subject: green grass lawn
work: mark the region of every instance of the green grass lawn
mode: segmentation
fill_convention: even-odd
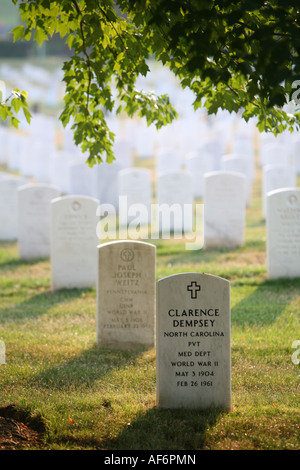
[[[265,225],[261,215],[259,171],[253,190],[253,202],[247,213],[245,246],[234,250],[185,250],[185,240],[154,240],[157,247],[157,279],[174,273],[196,271],[209,273],[224,277],[231,281],[232,353],[232,412],[225,412],[215,409],[205,410],[160,410],[156,408],[156,357],[154,349],[123,351],[99,349],[96,345],[96,289],[50,291],[50,260],[25,262],[18,259],[17,243],[0,243],[0,339],[6,344],[6,364],[0,365],[1,406],[14,404],[42,417],[47,428],[42,445],[42,449],[165,450],[260,449],[299,450],[300,446],[300,369],[292,360],[292,342],[300,339],[300,279],[286,280],[266,280],[265,255]]]

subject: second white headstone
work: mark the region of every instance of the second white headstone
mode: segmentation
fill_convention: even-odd
[[[97,227],[97,209],[99,205],[99,201],[93,198],[86,196],[76,196],[71,195],[54,199],[51,203],[51,249],[50,253],[52,284],[52,289],[96,287],[97,273],[97,251],[98,239],[96,231]]]

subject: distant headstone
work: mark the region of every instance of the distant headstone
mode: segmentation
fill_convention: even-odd
[[[162,147],[158,150],[156,158],[156,172],[158,176],[167,172],[180,172],[182,165],[182,158],[180,153],[176,150]]]
[[[98,246],[98,272],[97,295],[97,342],[99,346],[119,348],[127,348],[144,346],[149,347],[154,347],[155,323],[155,264],[156,246],[143,242],[126,240],[106,243]]]
[[[244,241],[246,197],[246,179],[244,175],[238,173],[223,171],[207,173],[204,177],[204,244],[205,248],[232,248],[243,245]]]
[[[10,241],[17,240],[18,236],[18,219],[17,215],[18,211],[18,188],[28,182],[25,178],[8,176],[7,177],[3,176],[0,181],[0,240],[5,240]]]
[[[231,406],[231,377],[230,314],[230,282],[214,275],[195,273],[174,274],[157,282],[156,340],[157,354],[157,405],[162,408],[206,408],[214,406],[230,410]]]
[[[204,174],[212,170],[213,159],[210,155],[200,150],[198,151],[193,151],[189,152],[186,156],[186,167],[192,178],[192,182],[193,196],[196,198],[202,198],[204,190],[203,188],[204,184]]]
[[[266,217],[266,198],[268,193],[275,190],[279,189],[288,188],[292,188],[296,186],[297,179],[296,172],[294,167],[289,165],[265,165],[262,172],[262,206],[263,216]]]
[[[22,259],[30,259],[41,258],[50,256],[50,222],[51,218],[50,211],[50,204],[52,199],[59,197],[60,193],[59,189],[53,186],[45,184],[29,184],[18,188],[18,239],[19,257]]]
[[[262,145],[261,150],[261,162],[262,166],[267,165],[289,165],[291,162],[290,155],[287,146],[282,143],[278,142],[271,143],[267,143],[266,145]]]
[[[122,168],[120,163],[117,160],[110,164],[105,161],[95,167],[96,175],[96,197],[100,202],[100,204],[111,204],[118,212],[118,173]]]
[[[221,159],[222,155],[224,152],[224,142],[219,138],[217,139],[211,139],[203,144],[202,148],[203,152],[207,153],[212,161],[212,171],[219,171],[221,168]]]
[[[97,250],[98,240],[96,232],[98,222],[96,213],[99,204],[98,200],[85,196],[70,195],[54,199],[51,203],[51,254],[50,259],[51,263],[52,289],[95,287],[96,284],[97,274]]]
[[[116,160],[122,169],[131,167],[133,163],[133,146],[131,142],[125,139],[118,139],[114,144],[114,145],[113,149]]]
[[[50,173],[50,166],[51,156],[55,151],[55,147],[54,143],[50,143],[45,145],[45,142],[41,139],[37,139],[33,144],[33,160],[34,172],[33,176],[37,182],[44,183],[50,183],[51,178]]]
[[[180,233],[192,231],[193,225],[193,205],[194,201],[191,176],[190,173],[181,171],[173,171],[175,172],[164,173],[158,176],[157,181],[157,199],[160,213],[158,215],[158,222],[160,233],[168,232]]]
[[[56,186],[60,189],[62,193],[70,194],[70,167],[74,161],[74,157],[72,153],[59,150],[50,154],[49,161],[49,171],[50,183]]]
[[[291,154],[291,158],[293,166],[295,169],[297,175],[300,175],[300,137],[297,137],[292,143]]]
[[[244,175],[246,179],[246,203],[248,207],[250,206],[252,194],[252,163],[250,159],[247,154],[225,154],[222,158],[221,165],[223,171],[227,171],[240,173]]]
[[[83,162],[75,163],[70,165],[69,172],[70,176],[70,188],[71,194],[82,195],[87,196],[94,197],[96,193],[96,183],[97,169],[96,167],[90,168],[87,163]]]
[[[118,176],[119,198],[119,221],[121,225],[127,225],[132,219],[137,218],[141,225],[149,225],[151,214],[152,190],[151,174],[150,170],[142,168],[129,168],[120,171]]]
[[[289,189],[281,189],[270,192],[267,196],[266,236],[266,248],[267,276],[270,278],[287,278],[300,277],[300,189],[295,188]]]

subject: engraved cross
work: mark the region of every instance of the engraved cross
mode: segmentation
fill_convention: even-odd
[[[189,286],[187,286],[187,290],[191,292],[191,298],[193,299],[197,299],[197,292],[201,290],[201,286],[197,284],[197,282],[193,280]]]

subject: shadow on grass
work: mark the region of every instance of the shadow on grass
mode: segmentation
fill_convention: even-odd
[[[257,325],[258,326],[269,325],[277,319],[291,302],[295,298],[299,296],[300,286],[300,278],[288,279],[284,278],[273,280],[269,279],[262,282],[252,294],[242,300],[232,308],[231,315],[231,321],[233,325],[242,326],[240,327]]]
[[[41,386],[44,388],[63,391],[76,390],[86,391],[90,389],[94,383],[110,376],[110,381],[108,385],[113,387],[114,377],[111,376],[119,372],[124,375],[123,379],[125,384],[127,379],[126,372],[127,368],[137,367],[137,359],[148,349],[142,348],[126,350],[101,348],[95,345],[83,351],[79,354],[65,361],[60,361],[51,367],[46,368],[45,370],[29,379],[30,386],[34,387]],[[106,401],[107,397],[102,398]],[[129,383],[128,387],[132,386]]]
[[[86,292],[92,292],[93,288],[87,288],[85,289],[65,289],[54,291],[48,290],[42,293],[34,295],[21,302],[5,308],[0,308],[0,324],[4,324],[8,321],[13,321],[17,323],[22,323],[28,320],[40,317],[56,305],[69,302],[81,296]]]
[[[127,423],[115,438],[105,437],[98,439],[93,436],[89,436],[83,437],[75,433],[53,437],[47,444],[67,445],[69,449],[91,450],[130,451],[166,451],[209,450],[211,445],[207,441],[207,433],[210,427],[214,426],[224,411],[212,408],[207,410],[177,409],[160,410],[156,408],[152,408],[129,423]],[[142,454],[146,462],[147,456],[149,453]],[[110,429],[107,429],[107,434],[110,435]]]
[[[208,428],[214,425],[220,416],[225,411],[215,408],[211,408],[206,410],[192,409],[164,409],[152,408],[142,415],[138,417],[121,431],[116,438],[112,439],[108,438],[102,442],[103,449],[113,450],[200,450],[204,448]]]
[[[74,434],[54,439],[55,444],[66,444],[71,448],[118,451],[123,450],[145,451],[178,450],[194,450],[210,449],[206,444],[206,438],[208,429],[215,424],[224,411],[212,408],[207,410],[175,409],[161,410],[153,408],[126,425],[115,438],[104,438],[99,440],[94,437],[79,437]],[[147,459],[147,454],[143,454],[143,458]]]
[[[8,269],[12,269],[17,268],[23,266],[32,266],[41,262],[48,262],[50,258],[45,258],[31,259],[27,260],[18,258],[9,258],[11,259],[7,260],[0,261],[0,270],[4,271]]]
[[[119,393],[132,391],[133,400],[139,387],[141,392],[146,389],[152,394],[155,386],[155,354],[147,358],[148,367],[143,369],[140,362],[146,359],[141,356],[148,351],[145,347],[134,350],[120,350],[101,348],[95,345],[75,357],[48,368],[42,372],[29,379],[28,386],[34,389],[47,389],[50,393],[58,391],[68,393],[91,393],[97,389],[102,390],[95,412],[99,420],[108,422],[101,437],[77,435],[75,431],[67,436],[63,434],[52,437],[52,444],[67,444],[69,448],[115,450],[190,450],[201,449],[205,445],[207,431],[209,427],[214,425],[224,410],[212,408],[206,410],[190,409],[159,409],[154,406],[138,412],[125,420],[116,436],[111,437],[110,422],[115,420],[119,422]],[[139,375],[138,369],[143,370]],[[92,401],[91,409],[95,406]],[[114,408],[117,400],[117,408]]]

